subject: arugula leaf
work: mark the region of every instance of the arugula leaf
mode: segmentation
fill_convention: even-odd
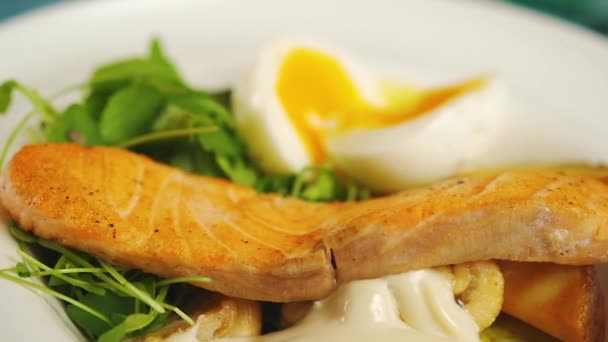
[[[335,178],[334,175],[328,172],[320,172],[316,177],[315,181],[303,189],[304,190],[300,193],[300,197],[311,201],[327,201],[337,197],[343,197],[343,190],[340,185]]]
[[[191,112],[186,111],[179,107],[172,104],[170,99],[169,102],[164,109],[156,119],[152,127],[152,131],[162,131],[178,129],[192,127],[192,121],[194,116]]]
[[[323,165],[316,167],[309,167],[304,169],[294,177],[295,178],[289,187],[291,196],[298,197],[310,201],[349,201],[366,199],[370,197],[369,190],[359,186],[351,181],[341,179],[330,165]]]
[[[218,91],[212,94],[213,99],[218,103],[228,110],[230,113],[232,110],[231,106],[232,90],[230,89],[223,89],[225,90]]]
[[[257,173],[255,169],[243,159],[239,158],[232,159],[224,155],[216,156],[216,160],[219,166],[223,172],[227,175],[229,179],[239,184],[252,187],[254,186],[257,179]]]
[[[111,96],[102,114],[99,124],[99,129],[101,137],[105,143],[112,145],[118,144],[143,133],[149,130],[153,123],[163,102],[161,95],[154,89],[142,83],[135,83],[120,90]]]
[[[271,175],[273,176],[264,175],[259,178],[255,185],[256,190],[261,193],[277,193],[283,195],[289,195],[295,179],[295,175]]]
[[[167,91],[181,93],[188,89],[184,84],[177,72],[175,67],[168,59],[162,48],[159,40],[153,40],[150,46],[149,54],[147,58],[131,58],[104,65],[95,70],[88,83],[94,92],[100,92],[115,91],[134,81],[146,81],[151,85],[161,91]]]
[[[121,61],[100,67],[94,72],[89,81],[89,85],[96,91],[110,90],[119,88],[130,82],[135,80],[152,79],[164,80],[169,83],[181,84],[181,80],[174,74],[174,70],[159,62],[145,58],[134,58]]]
[[[192,158],[192,151],[185,149],[179,149],[173,154],[167,162],[168,164],[178,168],[186,172],[194,172],[194,164]]]
[[[122,322],[111,329],[107,331],[99,337],[98,342],[120,342],[124,340],[130,332],[139,330],[147,326],[153,322],[156,316],[157,315],[150,313],[152,314],[133,314],[126,316]]]
[[[104,109],[110,97],[112,96],[113,92],[109,91],[95,91],[89,93],[84,99],[83,104],[86,109],[87,113],[96,121],[100,119]]]
[[[72,141],[83,145],[90,146],[103,143],[98,130],[98,124],[88,111],[86,106],[79,104],[73,104],[51,125],[47,134],[47,140],[50,142],[61,142]]]
[[[0,85],[0,114],[5,114],[8,109],[10,105],[12,97],[12,92],[15,86],[15,81],[13,80],[9,80]]]
[[[169,312],[164,314],[157,314],[153,321],[148,325],[144,327],[139,330],[134,331],[129,334],[129,337],[133,337],[142,336],[149,334],[162,328],[167,325],[169,318]]]
[[[225,172],[221,169],[212,153],[206,151],[200,148],[200,144],[196,143],[197,144],[192,144],[193,146],[191,149],[192,163],[193,169],[192,171],[198,174],[213,177],[226,178]]]
[[[70,140],[87,146],[100,145],[102,141],[98,128],[98,124],[86,107],[80,104],[75,104],[68,108],[64,115],[68,117],[70,121],[70,124],[68,132],[68,136]]]
[[[119,296],[113,293],[108,293],[104,296],[91,293],[87,293],[80,301],[84,304],[95,309],[99,312],[109,317],[113,314],[120,313],[128,316],[134,304],[134,300],[131,298]],[[92,338],[96,338],[113,327],[107,322],[105,322],[76,306],[70,304],[66,308],[66,313],[70,319],[89,334]]]
[[[166,109],[159,117],[154,126],[155,130],[169,129],[179,127],[194,127],[217,126],[219,129],[214,134],[201,136],[201,143],[204,148],[209,151],[213,151],[219,154],[240,155],[244,154],[244,145],[235,130],[232,116],[224,107],[210,98],[208,94],[197,92],[189,93],[191,94],[169,97]]]
[[[150,61],[157,63],[164,66],[167,74],[170,74],[174,77],[172,78],[181,82],[178,83],[182,83],[179,75],[175,66],[168,58],[165,52],[159,39],[153,39],[150,45],[149,50],[148,57]]]
[[[217,130],[209,133],[199,135],[199,141],[202,147],[207,151],[226,157],[238,158],[244,155],[244,146],[242,142],[235,139],[230,133],[225,130]],[[208,125],[200,125],[204,127]]]
[[[257,171],[246,158],[243,143],[231,127],[232,122],[227,111],[220,105],[212,103],[207,95],[200,93],[195,93],[190,96],[173,97],[168,101],[170,103],[153,125],[154,130],[174,129],[180,127],[208,127],[212,125],[218,129],[197,135],[197,139],[201,149],[197,150],[190,145],[189,152],[179,153],[179,158],[171,158],[168,162],[173,165],[186,165],[186,170],[201,174],[228,178],[238,183],[250,186],[254,186],[257,176]],[[192,158],[187,158],[188,154]]]
[[[169,103],[180,108],[185,112],[193,114],[195,113],[202,114],[202,117],[207,117],[215,123],[226,127],[227,128],[234,129],[234,119],[230,112],[221,104],[216,101],[208,93],[197,91],[190,92],[192,93],[179,96],[175,96],[169,99]]]
[[[65,142],[69,141],[68,134],[69,128],[69,124],[67,119],[68,118],[64,116],[59,119],[52,124],[48,129],[46,136],[47,142]]]

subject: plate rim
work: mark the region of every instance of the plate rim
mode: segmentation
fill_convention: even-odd
[[[70,12],[74,12],[90,10],[105,6],[112,9],[120,7],[124,9],[128,6],[135,8],[142,4],[149,6],[172,5],[181,3],[186,4],[195,2],[209,4],[216,2],[239,1],[247,4],[248,0],[128,0],[87,0],[83,1],[62,1],[35,8],[0,21],[0,33],[7,30],[19,29],[24,26],[28,26],[39,20],[63,16]],[[563,18],[502,0],[458,0],[459,5],[464,5],[472,8],[479,7],[485,10],[524,20],[539,27],[543,26],[547,29],[556,30],[560,32],[574,34],[578,38],[583,39],[608,49],[608,36],[602,34],[591,29]],[[426,0],[441,3],[453,3],[453,0]]]
[[[42,7],[16,16],[0,22],[0,33],[18,30],[35,24],[40,20],[49,20],[55,18],[60,18],[73,13],[86,12],[104,5],[108,8],[119,8],[131,7],[135,8],[144,4],[148,6],[164,6],[168,4],[183,3],[204,3],[209,4],[219,0],[174,0],[170,1],[160,0],[132,0],[128,2],[121,0],[102,0],[98,1],[73,1],[61,2]],[[513,18],[520,18],[538,27],[543,26],[554,31],[558,34],[569,34],[574,38],[604,49],[608,52],[608,38],[591,30],[556,17],[523,8],[509,3],[490,0],[461,0],[460,2],[472,7],[482,6],[485,10],[503,14]],[[436,2],[450,3],[450,0],[432,0]],[[241,1],[246,2],[246,0],[229,0],[233,1]]]

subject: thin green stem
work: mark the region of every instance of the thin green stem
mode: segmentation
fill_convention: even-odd
[[[161,141],[163,140],[189,136],[196,134],[201,134],[213,132],[218,130],[218,127],[214,126],[206,126],[208,127],[203,127],[172,130],[141,135],[121,144],[117,145],[117,147],[124,148],[130,148],[134,146],[157,141]]]
[[[19,122],[11,132],[8,137],[3,147],[2,151],[0,155],[0,169],[2,169],[6,158],[10,149],[18,135],[24,128],[27,122],[37,113],[33,111],[29,113],[22,119]]]
[[[166,303],[161,303],[162,307],[177,314],[178,316],[191,325],[194,325],[195,323],[192,319],[191,317],[190,317],[177,307]]]
[[[208,277],[196,276],[193,276],[189,277],[180,277],[167,279],[159,281],[156,285],[160,287],[178,283],[208,283],[212,281],[212,279]]]
[[[58,274],[62,274],[85,273],[102,273],[106,271],[100,268],[72,268],[70,269],[53,269],[49,271],[34,272],[33,271],[32,276],[45,276]]]
[[[119,273],[110,265],[100,260],[99,262],[104,269],[121,285],[134,297],[140,300],[148,305],[155,310],[160,313],[164,313],[165,309],[148,294],[140,290],[135,286],[131,283]]]
[[[162,288],[161,286],[155,298],[158,302],[164,302],[165,299],[168,293],[169,287],[170,286],[163,286]]]
[[[87,85],[85,84],[74,84],[76,85],[67,86],[51,96],[50,95],[50,100],[53,101],[64,96],[69,94],[75,91],[87,89]]]
[[[38,242],[41,246],[50,249],[59,253],[72,261],[72,262],[81,267],[92,268],[96,268],[92,264],[69,249],[61,246],[53,242],[39,238]],[[108,289],[119,294],[121,293],[129,295],[131,293],[125,291],[124,287],[116,281],[104,273],[91,273],[95,276],[109,285]]]
[[[30,144],[34,144],[37,143],[42,140],[41,139],[40,134],[30,126],[25,130],[28,139],[28,143]]]
[[[11,275],[0,271],[0,277],[18,284],[24,286],[34,289],[53,296],[57,298],[73,305],[87,312],[112,326],[110,319],[101,313],[82,303],[72,298],[62,294],[47,287],[43,285],[28,281],[16,276]]]
[[[96,286],[96,284],[84,281],[58,273],[58,272],[50,267],[39,261],[30,255],[20,250],[18,252],[23,259],[29,264],[27,265],[32,265],[47,272],[50,272],[52,276],[56,277],[74,286],[79,287],[91,292],[99,294],[106,293],[101,287]]]
[[[358,189],[353,183],[349,183],[347,186],[347,190],[346,201],[355,201],[357,198],[358,193]]]
[[[14,221],[9,222],[9,232],[12,237],[18,241],[28,243],[34,243],[38,242],[38,239],[34,236],[29,233],[22,230],[17,227]]]
[[[31,101],[34,106],[36,112],[40,114],[42,118],[43,122],[52,123],[55,119],[54,114],[56,115],[50,104],[45,101],[36,90],[31,89],[26,87],[19,83],[15,83],[15,89],[17,90]],[[49,108],[53,112],[49,113]]]

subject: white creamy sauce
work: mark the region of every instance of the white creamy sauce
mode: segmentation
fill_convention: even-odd
[[[307,315],[300,321],[288,329],[261,336],[242,338],[227,338],[216,340],[224,342],[301,342],[316,341],[320,342],[341,341],[419,341],[423,342],[460,341],[479,341],[479,330],[471,315],[455,301],[450,282],[440,273],[433,270],[420,270],[376,279],[355,281],[342,286],[325,299],[315,302]],[[187,331],[175,334],[166,340],[172,342],[197,342],[196,336],[199,326],[196,325]]]

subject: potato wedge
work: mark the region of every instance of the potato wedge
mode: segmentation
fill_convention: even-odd
[[[505,281],[503,311],[521,320],[526,322],[551,335],[568,342],[604,342],[605,322],[603,297],[594,266],[569,266],[544,263],[525,263],[500,261],[500,265]]]

